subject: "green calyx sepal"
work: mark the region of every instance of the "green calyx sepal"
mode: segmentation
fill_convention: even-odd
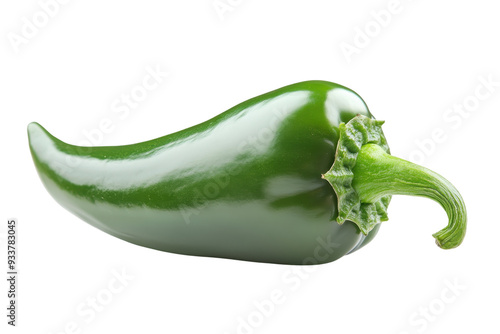
[[[387,209],[392,196],[388,195],[383,196],[372,203],[362,203],[358,194],[355,190],[352,185],[354,177],[353,170],[356,164],[357,158],[362,146],[368,144],[375,144],[381,147],[386,153],[390,153],[390,151],[381,127],[384,121],[375,120],[362,115],[357,115],[348,122],[340,124],[339,128],[340,134],[336,152],[334,164],[329,171],[322,176],[325,179],[331,184],[337,196],[338,202],[338,214],[336,220],[339,224],[343,224],[347,220],[354,222],[359,228],[363,234],[367,235],[378,223],[388,220]]]

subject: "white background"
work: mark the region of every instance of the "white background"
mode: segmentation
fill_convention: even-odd
[[[7,281],[0,283],[2,333],[75,333],[390,333],[497,333],[500,295],[498,266],[500,225],[499,218],[498,136],[500,97],[500,60],[498,8],[493,1],[334,1],[151,1],[29,1],[3,2],[0,6],[1,37],[0,94],[2,158],[1,189],[1,268],[6,268],[5,234],[7,217],[19,219],[19,309],[17,329],[6,325]],[[291,83],[318,78],[339,83],[358,91],[378,119],[386,120],[384,130],[394,155],[416,161],[446,176],[462,192],[469,214],[468,233],[462,247],[447,252],[436,247],[431,235],[447,223],[446,213],[435,203],[423,198],[394,197],[389,210],[390,217],[375,240],[364,249],[332,263],[314,267],[287,266],[169,254],[132,245],[97,230],[61,208],[44,189],[31,161],[25,128],[30,121],[38,121],[57,137],[72,144],[82,143],[90,131],[99,145],[118,145],[152,139],[208,119],[249,98]],[[113,112],[122,95],[139,87],[150,68],[169,73],[127,115]],[[112,293],[108,286],[118,272],[126,272],[126,282],[113,285],[121,291]],[[101,137],[95,133],[103,119],[111,119],[111,128]],[[89,303],[94,298],[106,303],[93,312]],[[278,302],[269,302],[271,296],[282,295]]]

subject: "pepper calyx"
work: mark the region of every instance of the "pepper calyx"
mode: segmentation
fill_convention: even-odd
[[[340,124],[339,129],[340,133],[336,151],[334,164],[329,171],[321,176],[331,184],[337,196],[338,202],[338,213],[336,220],[339,224],[343,224],[347,220],[351,221],[356,224],[362,233],[366,235],[379,223],[388,220],[387,209],[391,199],[391,195],[385,195],[370,203],[363,203],[353,186],[354,175],[353,170],[355,166],[358,155],[363,145],[370,144],[375,144],[381,147],[387,154],[391,153],[381,127],[384,121],[377,120],[361,115],[357,115],[348,122]]]

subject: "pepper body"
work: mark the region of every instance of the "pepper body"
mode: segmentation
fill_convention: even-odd
[[[30,147],[35,166],[44,185],[58,203],[88,223],[114,236],[138,245],[174,253],[286,264],[314,264],[330,262],[365,245],[378,231],[379,223],[365,236],[353,222],[337,223],[337,197],[332,187],[322,176],[332,167],[339,138],[339,124],[348,122],[357,115],[372,116],[363,100],[352,90],[333,83],[321,81],[308,81],[287,86],[246,101],[203,123],[169,135],[137,144],[111,147],[80,147],[67,144],[57,139],[36,123],[31,123],[28,128]]]

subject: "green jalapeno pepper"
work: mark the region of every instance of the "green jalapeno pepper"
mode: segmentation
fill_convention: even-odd
[[[138,245],[174,253],[286,264],[315,264],[333,261],[364,246],[373,239],[383,221],[387,220],[386,209],[393,194],[424,196],[436,201],[448,212],[449,224],[434,236],[438,245],[445,249],[459,246],[465,234],[466,220],[465,205],[458,191],[441,176],[420,166],[391,156],[381,128],[382,122],[374,119],[361,97],[348,88],[326,81],[308,81],[287,86],[248,100],[203,123],[169,135],[145,142],[123,146],[83,147],[67,144],[54,137],[35,122],[28,125],[29,142],[34,164],[45,187],[58,203],[88,223],[114,236]]]

